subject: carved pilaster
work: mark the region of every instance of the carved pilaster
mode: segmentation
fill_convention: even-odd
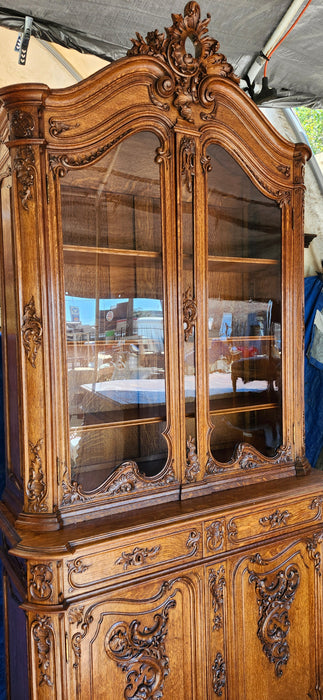
[[[32,189],[34,184],[35,170],[35,158],[33,148],[29,145],[28,145],[18,147],[13,163],[13,168],[16,173],[18,182],[19,183],[18,190],[19,197],[21,198],[23,208],[28,211],[28,201],[32,200]]]
[[[26,491],[28,499],[28,511],[33,513],[46,512],[48,508],[45,498],[47,492],[47,488],[42,467],[42,461],[40,456],[40,452],[43,442],[41,438],[35,445],[29,440],[29,447],[32,457],[29,472],[29,482],[28,480]]]
[[[213,630],[220,630],[223,626],[223,601],[225,582],[225,570],[223,564],[216,572],[212,569],[210,570],[209,577],[209,585],[212,597],[212,604],[214,612],[213,625]]]
[[[37,615],[32,625],[33,638],[36,644],[38,656],[39,679],[38,684],[40,687],[44,685],[52,687],[53,683],[50,665],[51,664],[51,660],[50,656],[53,644],[53,629],[50,617]]]
[[[183,178],[187,191],[191,193],[193,189],[193,180],[195,173],[195,143],[193,139],[187,137],[183,137],[181,143],[181,174]]]
[[[24,348],[28,360],[33,368],[35,368],[36,356],[42,342],[42,323],[36,312],[34,297],[32,296],[29,302],[24,307],[24,312],[21,329]]]

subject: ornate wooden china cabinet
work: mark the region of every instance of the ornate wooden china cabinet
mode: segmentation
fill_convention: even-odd
[[[202,21],[198,4],[190,1],[168,29],[135,38],[128,56],[69,89],[53,90],[42,84],[18,85],[1,90],[2,114],[1,209],[7,481],[1,505],[9,692],[10,699],[120,700],[125,699],[205,700],[220,696],[225,700],[274,700],[322,698],[322,475],[313,473],[304,456],[302,338],[303,169],[310,149],[284,141],[239,87],[236,75],[208,33],[209,16]]]

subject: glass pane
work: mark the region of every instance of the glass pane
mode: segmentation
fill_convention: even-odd
[[[195,282],[194,279],[194,217],[193,206],[194,184],[194,177],[192,176],[187,179],[187,168],[182,171],[182,224],[183,246],[183,310],[184,332],[184,372],[185,394],[186,432],[186,446],[188,451],[188,443],[194,445],[193,449],[196,450],[196,382],[195,329],[194,322],[191,326],[190,319],[190,311],[195,302],[194,297]],[[192,148],[192,143],[184,141],[183,155],[186,151],[186,147]]]
[[[208,294],[209,376],[211,421],[217,420],[219,427],[223,423],[223,439],[225,447],[215,450],[217,429],[213,431],[211,439],[213,456],[224,453],[226,459],[231,460],[239,429],[241,440],[254,444],[255,430],[257,434],[256,446],[266,454],[269,448],[266,441],[266,431],[258,430],[257,421],[262,421],[263,411],[251,412],[252,407],[274,407],[275,435],[281,439],[282,428],[281,395],[281,214],[278,204],[261,194],[234,160],[218,146],[212,145],[208,152],[212,169],[208,175],[208,232],[209,238],[208,257]],[[244,410],[238,414],[232,428],[232,410]],[[230,413],[229,418],[219,416],[224,410]],[[252,430],[241,428],[242,422],[244,427],[252,423]],[[245,431],[246,437],[241,437]],[[275,444],[275,450],[280,443]]]
[[[153,133],[143,132],[128,139],[98,162],[83,170],[69,171],[62,181],[61,189],[64,260],[68,390],[71,434],[71,456],[73,476],[90,489],[98,485],[120,464],[132,459],[148,474],[156,473],[165,463],[167,456],[166,442],[162,435],[166,418],[165,394],[164,329],[161,226],[159,168],[154,160],[159,142]],[[152,429],[159,436],[152,439]]]
[[[248,443],[253,446],[266,456],[273,456],[282,442],[281,426],[276,409],[272,409],[216,415],[212,415],[212,423],[214,426],[211,436],[211,448],[213,456],[218,462],[226,462],[231,459],[234,449],[241,442]]]

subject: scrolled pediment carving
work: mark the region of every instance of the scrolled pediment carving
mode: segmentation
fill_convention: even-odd
[[[200,8],[197,2],[193,1],[187,3],[184,9],[184,14],[172,14],[173,25],[165,29],[165,33],[155,30],[148,33],[145,40],[140,34],[136,32],[136,39],[132,39],[133,46],[128,52],[128,56],[144,55],[159,58],[165,65],[165,75],[159,78],[154,85],[155,97],[150,89],[150,94],[152,101],[165,109],[164,105],[159,103],[158,97],[172,102],[182,118],[189,122],[194,122],[193,106],[197,105],[205,110],[200,116],[204,118],[210,118],[215,108],[215,97],[209,84],[210,78],[217,77],[228,78],[238,84],[239,78],[234,75],[232,66],[228,63],[225,56],[219,53],[219,42],[207,35],[207,30],[210,19],[210,15],[201,21]],[[188,51],[188,42],[191,43],[193,54]]]

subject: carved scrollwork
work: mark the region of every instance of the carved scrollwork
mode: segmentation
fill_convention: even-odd
[[[195,143],[193,139],[187,137],[183,137],[181,143],[181,172],[187,191],[191,193],[193,188],[193,178],[195,174]]]
[[[47,564],[38,564],[31,566],[30,570],[31,578],[29,582],[29,589],[31,597],[36,600],[44,601],[52,598],[53,588],[52,582],[53,578],[53,572],[51,566],[51,562]]]
[[[81,574],[87,571],[91,565],[89,564],[85,564],[81,558],[78,558],[74,560],[67,562],[68,574],[68,581],[70,586],[69,591],[71,593],[76,586],[73,582],[73,574]]]
[[[198,552],[200,540],[201,538],[201,533],[197,530],[195,529],[190,532],[188,539],[186,543],[186,547],[190,550],[189,556],[193,556]]]
[[[149,549],[146,546],[145,548],[135,547],[132,552],[123,552],[121,556],[116,560],[115,565],[123,565],[123,569],[126,571],[129,566],[138,567],[146,565],[146,560],[155,557],[159,552],[161,548],[159,545],[157,545]]]
[[[189,436],[187,443],[187,466],[185,472],[185,477],[187,482],[192,483],[196,481],[197,476],[200,471],[200,467],[196,450],[196,442],[194,437]]]
[[[213,457],[210,457],[206,466],[206,472],[209,474],[215,474],[227,467],[236,467],[246,471],[262,467],[268,465],[279,465],[292,463],[291,449],[290,445],[279,447],[275,456],[271,457],[264,456],[255,448],[247,443],[240,443],[237,447],[231,460],[226,463],[222,463],[216,462]]]
[[[313,510],[317,509],[317,513],[315,517],[315,519],[321,519],[322,517],[322,510],[323,496],[318,496],[314,498],[309,507],[312,511]]]
[[[29,302],[24,307],[24,312],[21,329],[24,348],[27,356],[27,358],[33,368],[35,368],[36,355],[42,342],[42,326],[41,321],[36,312],[34,297],[32,296]]]
[[[33,623],[33,637],[37,645],[39,676],[40,674],[39,685],[40,686],[46,685],[53,688],[53,683],[49,674],[50,660],[50,653],[52,645],[53,635],[53,630],[51,620],[48,616],[41,617],[38,613],[35,620]]]
[[[46,512],[48,509],[47,504],[44,500],[47,492],[46,484],[42,467],[42,463],[40,455],[40,450],[43,443],[41,438],[35,445],[29,440],[29,446],[32,457],[29,472],[29,482],[28,480],[26,491],[28,499],[28,512]]]
[[[222,696],[223,690],[225,686],[226,682],[226,665],[223,657],[221,653],[222,652],[218,652],[213,663],[212,668],[213,677],[212,681],[212,685],[214,693],[218,696]]]
[[[300,582],[300,574],[296,564],[289,564],[284,570],[282,569],[268,581],[268,576],[260,576],[253,571],[249,572],[249,583],[255,583],[259,613],[257,636],[262,644],[262,648],[269,661],[275,665],[275,673],[277,677],[281,677],[283,672],[282,666],[287,664],[290,655],[287,637],[290,627],[290,621],[288,615],[289,610],[294,600],[296,592]]]
[[[323,540],[323,532],[315,533],[314,534],[311,539],[307,539],[307,550],[310,557],[314,563],[314,567],[319,576],[321,576],[321,555],[318,546]]]
[[[130,128],[117,136],[113,139],[96,150],[96,151],[75,157],[67,154],[58,155],[51,155],[49,159],[49,164],[54,174],[60,177],[64,177],[68,169],[73,168],[79,168],[84,167],[97,160],[128,135],[132,132]]]
[[[207,172],[211,172],[212,168],[211,161],[211,157],[206,155],[202,155],[200,160],[202,168],[203,173],[206,174]]]
[[[69,130],[79,127],[80,125],[79,123],[73,124],[66,124],[65,122],[55,119],[52,116],[49,120],[49,132],[51,136],[56,137],[60,136],[63,133]]]
[[[191,287],[189,286],[183,295],[183,310],[184,332],[184,337],[187,342],[189,338],[195,325],[197,313],[197,307],[196,300],[192,296]]]
[[[212,604],[214,613],[213,624],[213,630],[220,630],[223,626],[223,606],[224,588],[226,584],[225,579],[225,570],[223,565],[215,572],[212,568],[209,574],[209,585],[212,597]]]
[[[83,615],[84,607],[82,606],[76,606],[70,610],[69,615],[69,620],[70,624],[76,624],[79,629],[72,637],[72,647],[74,654],[74,660],[73,667],[77,674],[79,671],[79,667],[81,656],[81,642],[86,636],[88,632],[90,626],[93,621],[92,610],[90,607]]]
[[[268,516],[261,517],[259,520],[260,524],[265,527],[268,526],[272,529],[277,527],[287,525],[287,520],[291,515],[288,510],[281,511],[277,509]]]
[[[169,484],[176,480],[172,463],[159,475],[156,477],[147,477],[139,471],[138,465],[133,461],[128,461],[117,467],[113,473],[97,488],[89,492],[83,491],[82,485],[75,481],[70,481],[66,470],[62,483],[62,488],[63,492],[62,505],[69,505],[87,502],[101,496],[119,496],[136,491],[138,492],[148,488],[154,488]]]
[[[18,193],[22,201],[22,207],[28,211],[28,201],[32,199],[32,188],[34,183],[35,169],[35,162],[34,151],[30,145],[26,145],[18,148],[16,155],[14,159],[13,168],[17,175],[17,179],[20,186],[18,189]]]
[[[155,56],[165,63],[165,75],[158,79],[154,86],[154,91],[159,98],[170,99],[182,118],[189,122],[194,122],[193,106],[198,105],[204,109],[200,117],[205,119],[212,117],[215,106],[215,99],[212,89],[209,85],[210,79],[216,76],[229,78],[235,82],[239,82],[239,78],[234,75],[232,67],[226,60],[225,56],[218,53],[219,43],[207,35],[207,29],[210,19],[210,15],[204,20],[200,20],[200,9],[197,2],[191,1],[186,4],[184,11],[184,17],[180,14],[172,14],[173,25],[165,30],[167,35],[156,30],[148,33],[145,41],[140,34],[136,33],[137,39],[132,39],[133,47],[128,52],[128,56],[141,55]],[[195,56],[187,52],[187,43],[190,39]],[[150,93],[152,98],[152,89]]]
[[[11,115],[10,124],[10,128],[11,134],[13,139],[28,138],[32,138],[35,126],[33,117],[30,113],[23,111],[19,110],[15,110]]]
[[[278,171],[282,173],[286,178],[288,178],[290,174],[290,166],[282,165],[284,164],[280,164],[276,166]]]
[[[206,539],[206,546],[209,551],[216,551],[222,548],[224,539],[224,525],[222,521],[218,520],[211,523],[206,529],[207,538]]]
[[[170,609],[176,607],[176,601],[171,597],[165,604],[160,613],[154,613],[153,623],[149,628],[148,624],[141,630],[141,623],[136,619],[129,623],[122,621],[114,623],[106,635],[104,645],[107,656],[117,663],[118,667],[126,674],[126,687],[124,693],[124,699],[147,698],[152,700],[163,697],[163,690],[164,682],[169,673],[169,660],[166,653],[165,640],[167,633],[167,626]]]

